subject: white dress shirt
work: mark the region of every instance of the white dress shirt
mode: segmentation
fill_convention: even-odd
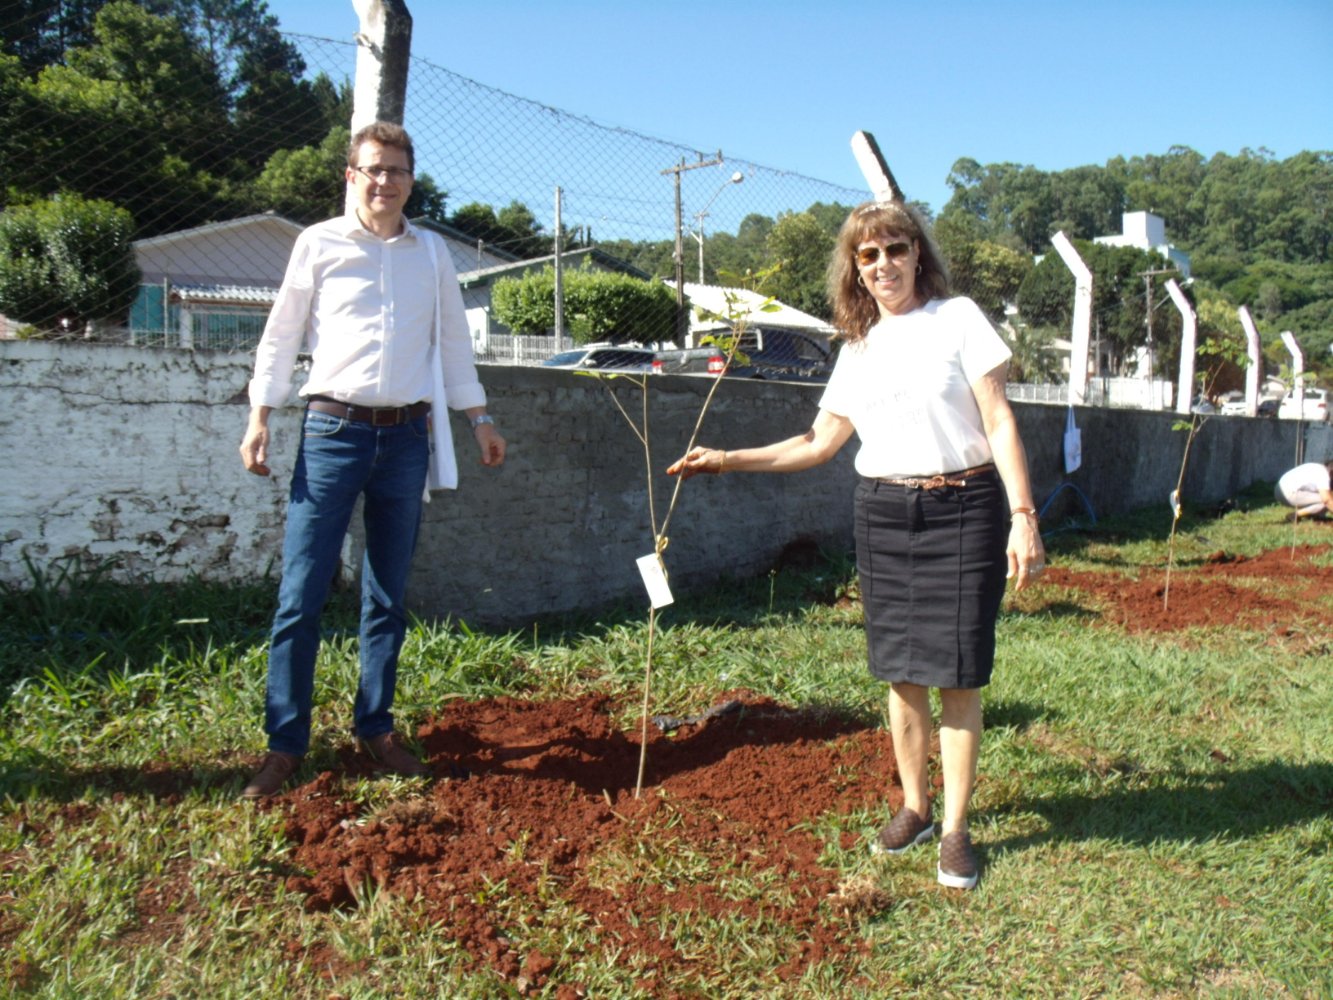
[[[442,404],[457,411],[486,405],[486,397],[476,372],[464,307],[451,257],[436,235],[405,222],[402,234],[384,241],[363,227],[355,215],[345,215],[309,227],[299,235],[256,353],[255,372],[248,389],[252,406],[282,407],[291,396],[296,358],[304,344],[312,357],[310,375],[300,392],[303,397],[319,395],[360,406],[391,408],[430,399],[436,407],[430,488],[453,488],[458,478]],[[436,351],[431,349],[438,296],[440,327]],[[435,241],[434,255],[425,241]]]

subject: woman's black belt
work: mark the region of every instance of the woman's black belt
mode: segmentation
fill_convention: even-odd
[[[988,463],[983,465],[953,472],[939,474],[929,477],[918,477],[896,478],[877,477],[878,482],[915,489],[930,490],[946,487],[965,487],[968,479],[984,474],[996,471],[994,463]]]
[[[368,423],[374,426],[395,426],[423,416],[430,412],[431,405],[427,400],[404,406],[375,408],[351,405],[322,396],[311,396],[307,401],[308,409],[355,422]]]

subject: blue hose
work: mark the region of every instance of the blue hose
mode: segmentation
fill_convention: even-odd
[[[1090,502],[1084,493],[1075,485],[1071,482],[1066,481],[1054,490],[1043,503],[1038,512],[1039,520],[1044,518],[1047,511],[1060,493],[1067,489],[1073,491],[1081,501],[1092,524],[1096,525],[1096,515]]]

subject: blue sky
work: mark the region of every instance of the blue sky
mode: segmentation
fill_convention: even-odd
[[[464,4],[407,0],[414,19],[413,54],[484,84],[610,125],[848,186],[864,186],[847,142],[858,128],[873,132],[905,192],[939,210],[949,198],[946,176],[956,158],[1029,164],[1050,171],[1188,145],[1206,156],[1265,147],[1282,159],[1304,149],[1333,150],[1333,4],[1326,0],[1102,2],[957,2],[942,4],[697,0],[644,3],[598,0],[491,0]],[[268,0],[283,30],[345,41],[358,27],[351,0]]]

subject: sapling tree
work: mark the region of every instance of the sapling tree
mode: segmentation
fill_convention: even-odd
[[[1169,498],[1172,520],[1168,541],[1168,558],[1163,596],[1163,610],[1169,609],[1169,598],[1174,556],[1174,544],[1178,524],[1182,511],[1182,491],[1192,445],[1204,425],[1208,420],[1208,415],[1192,411],[1189,420],[1178,420],[1173,423],[1172,429],[1185,432],[1187,436],[1176,485]],[[1216,380],[1227,364],[1234,366],[1244,360],[1244,350],[1240,345],[1229,339],[1208,340],[1198,348],[1198,353],[1210,359],[1212,363],[1198,376],[1199,387],[1205,397],[1211,396]]]
[[[649,387],[653,374],[579,370],[578,374],[599,379],[616,409],[630,427],[641,445],[644,462],[647,502],[655,563],[665,578],[666,572],[662,557],[669,543],[668,529],[680,495],[683,477],[676,480],[664,515],[659,524],[653,484],[654,465],[652,457],[649,412]],[[726,310],[721,314],[702,309],[696,310],[702,318],[724,321],[728,332],[708,336],[703,340],[718,347],[726,358],[723,370],[715,374],[699,410],[683,453],[687,453],[695,446],[705,418],[727,369],[735,362],[749,363],[738,349],[753,312],[772,312],[781,308],[770,295],[755,307],[728,289],[725,294]],[[653,656],[658,603],[650,600],[648,637],[644,671],[640,728],[641,750],[634,797],[640,797],[646,768],[648,723],[651,700]],[[722,280],[732,287],[739,285],[750,290],[762,289],[780,267],[776,266],[740,276],[722,272]],[[615,380],[626,380],[640,389],[641,413],[636,420],[610,385]]]

